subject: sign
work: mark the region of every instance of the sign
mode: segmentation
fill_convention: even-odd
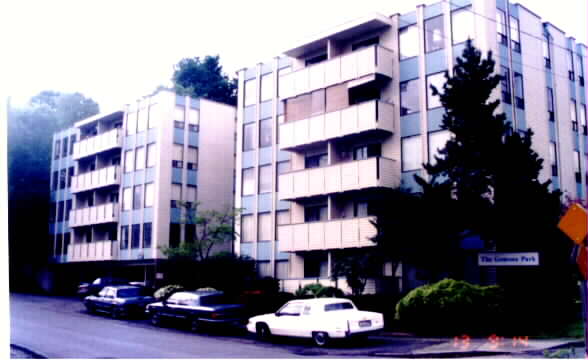
[[[563,231],[569,238],[580,246],[588,233],[588,212],[580,204],[574,203],[568,210],[560,220],[558,224],[559,229]]]
[[[493,253],[479,253],[478,258],[478,265],[481,266],[539,266],[539,252],[503,253]]]

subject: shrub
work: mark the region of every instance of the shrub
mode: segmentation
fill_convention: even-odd
[[[338,288],[330,286],[326,287],[323,287],[317,291],[316,296],[317,297],[340,297],[338,298],[344,297],[344,294],[342,290]]]
[[[298,298],[307,298],[330,297],[343,297],[344,295],[343,291],[335,287],[328,286],[326,287],[321,284],[317,283],[312,283],[314,284],[309,284],[297,290],[294,295]]]
[[[422,286],[414,289],[397,303],[395,319],[400,321],[401,325],[406,329],[421,334],[449,335],[470,334],[487,334],[495,332],[500,322],[504,300],[503,290],[498,286],[481,286],[451,279],[445,279],[439,282]]]
[[[180,285],[168,285],[159,289],[154,293],[154,297],[158,300],[164,300],[166,299],[174,293],[179,291],[183,291],[184,287]]]

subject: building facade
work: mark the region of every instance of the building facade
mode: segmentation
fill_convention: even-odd
[[[225,210],[234,207],[235,107],[208,100],[179,96],[170,91],[163,90],[119,111],[96,115],[78,122],[71,128],[54,134],[51,191],[50,243],[53,250],[53,264],[57,274],[76,272],[74,281],[89,280],[101,276],[120,276],[137,281],[163,280],[157,269],[158,260],[163,258],[162,247],[175,246],[194,237],[195,225],[189,223],[186,204],[194,208],[198,202],[198,210]],[[225,248],[230,251],[230,242]]]
[[[308,283],[319,282],[331,285],[331,268],[337,258],[373,245],[368,239],[376,232],[370,221],[370,201],[385,189],[402,185],[418,191],[413,175],[426,176],[421,164],[430,161],[451,135],[441,129],[443,110],[438,97],[432,95],[430,84],[442,89],[444,72],[452,69],[468,38],[483,52],[492,51],[498,72],[505,77],[493,96],[502,100],[501,109],[516,130],[534,130],[533,147],[545,161],[540,180],[548,180],[568,198],[585,200],[587,179],[586,124],[586,47],[521,5],[502,0],[445,0],[428,6],[420,5],[411,13],[388,16],[376,14],[352,21],[309,39],[285,51],[283,56],[239,71],[239,98],[237,110],[236,207],[244,209],[238,222],[241,235],[235,242],[235,250],[258,260],[260,274],[280,278],[283,290],[292,291]],[[382,281],[400,278],[408,287],[418,282],[414,269],[401,269],[394,275],[388,263],[382,267]],[[366,292],[377,291],[379,283],[369,281]]]

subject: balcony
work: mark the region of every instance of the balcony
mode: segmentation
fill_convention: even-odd
[[[71,192],[76,193],[108,186],[119,185],[120,183],[120,166],[111,166],[72,177],[72,183]]]
[[[394,59],[392,50],[376,45],[372,45],[350,53],[282,75],[279,80],[279,95],[282,100],[315,90],[348,81],[363,78],[367,81],[378,76],[382,76],[391,79],[393,74],[393,63]],[[364,82],[361,81],[354,85],[359,85]]]
[[[69,227],[75,227],[84,226],[114,222],[118,222],[119,215],[118,214],[118,204],[110,203],[79,209],[71,210],[70,214]]]
[[[315,222],[278,226],[279,251],[286,252],[307,251],[318,250],[352,248],[371,246],[376,244],[369,239],[377,234],[377,230],[369,221],[374,219],[371,216],[362,218],[340,219],[322,222]]]
[[[80,243],[70,244],[68,247],[68,251],[67,262],[95,261],[116,260],[118,259],[118,241],[104,240],[90,243]]]
[[[345,162],[325,167],[306,169],[290,172],[279,176],[280,200],[291,200],[309,197],[377,187],[397,187],[400,183],[400,165],[398,161],[382,157],[374,157],[369,159]]]
[[[372,100],[351,106],[345,109],[324,114],[305,119],[285,123],[280,125],[279,132],[280,143],[279,145],[281,150],[292,150],[298,147],[318,142],[371,131],[382,131],[394,133],[394,108],[392,104],[376,100]]]
[[[76,160],[87,156],[94,155],[101,152],[122,147],[122,138],[120,129],[115,128],[104,133],[84,139],[74,144],[73,159]]]

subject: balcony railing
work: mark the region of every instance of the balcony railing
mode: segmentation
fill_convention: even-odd
[[[306,169],[290,172],[279,176],[279,200],[290,200],[308,197],[376,187],[397,187],[400,183],[400,166],[397,161],[382,157],[375,157],[367,159],[345,162],[325,167]]]
[[[377,45],[373,45],[347,54],[282,75],[279,80],[279,95],[281,99],[292,97],[318,89],[323,88],[343,82],[360,78],[366,76],[380,74],[392,79],[393,69],[393,51]]]
[[[75,160],[115,148],[118,148],[122,146],[122,138],[120,129],[116,128],[101,134],[84,139],[74,144],[73,159]]]
[[[67,262],[92,261],[117,260],[118,256],[118,241],[104,240],[88,243],[76,243],[68,245],[68,253]]]
[[[75,193],[113,185],[120,185],[120,166],[111,166],[105,168],[82,174],[73,177],[71,191]]]
[[[376,100],[372,100],[348,107],[342,110],[332,112],[315,116],[305,119],[285,123],[280,125],[280,149],[285,150],[295,148],[299,146],[341,137],[373,130],[383,130],[392,133],[394,132],[394,109],[392,104]]]
[[[363,218],[341,219],[321,222],[315,222],[286,225],[282,225],[278,227],[279,251],[288,252],[332,249],[353,248],[371,246],[376,244],[369,239],[377,234],[377,230],[369,221],[374,219],[370,217]]]
[[[75,227],[106,223],[114,222],[118,222],[118,204],[110,203],[84,208],[71,210],[69,227]]]

